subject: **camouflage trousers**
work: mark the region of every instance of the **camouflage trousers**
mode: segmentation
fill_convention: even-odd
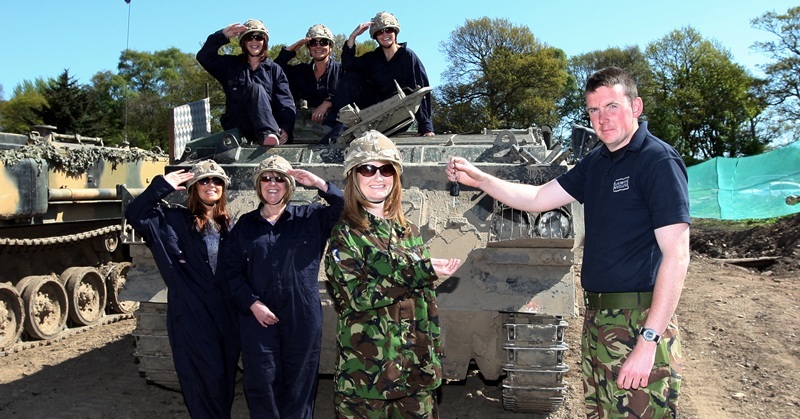
[[[643,325],[649,310],[604,309],[602,310],[587,310],[584,317],[582,344],[582,364],[584,392],[587,418],[654,418],[675,417],[677,413],[677,404],[681,381],[682,357],[676,317],[673,316],[656,350],[654,365],[648,379],[648,386],[634,390],[619,389],[616,382],[620,369],[637,341],[639,328]]]
[[[387,400],[346,397],[336,394],[334,398],[337,419],[351,418],[364,419],[439,419],[435,390],[430,392],[421,392],[404,398]]]

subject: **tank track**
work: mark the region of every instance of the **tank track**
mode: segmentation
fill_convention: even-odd
[[[92,329],[96,327],[134,318],[134,314],[107,314],[99,321],[93,325],[70,328],[66,329],[55,338],[48,340],[22,341],[11,345],[5,350],[0,352],[0,357],[7,356],[13,353],[18,353],[28,349],[39,347],[52,345],[52,344],[69,338],[75,335]]]
[[[119,275],[124,265],[130,266],[130,262],[118,261],[99,255],[98,261],[88,263],[84,260],[66,268],[51,266],[46,259],[39,265],[50,269],[55,268],[54,272],[11,279],[5,285],[5,292],[9,291],[8,287],[18,293],[19,306],[6,294],[3,298],[9,297],[7,301],[0,301],[0,312],[21,310],[25,312],[23,317],[18,314],[9,318],[18,321],[10,323],[6,322],[1,324],[4,334],[19,327],[24,331],[17,331],[17,341],[0,341],[0,356],[18,352],[28,349],[52,344],[84,330],[89,330],[98,325],[103,325],[134,318],[134,314],[123,307],[109,288],[109,279],[112,274]],[[23,283],[29,278],[41,278],[48,277],[61,282],[62,292],[68,292],[69,286],[63,276],[68,273],[79,274],[82,269],[86,270],[90,269],[102,278],[105,302],[101,303],[103,313],[87,319],[91,324],[75,320],[74,316],[81,316],[85,313],[72,310],[77,300],[70,301],[71,293],[63,306],[56,313],[64,316],[62,328],[51,335],[37,337],[36,333],[30,334],[30,312],[21,288],[17,289],[19,284]],[[122,225],[114,224],[71,234],[32,238],[0,237],[0,251],[13,255],[36,255],[41,249],[77,249],[82,247],[85,252],[87,246],[91,246],[90,240],[104,237],[117,237],[122,229]],[[81,287],[82,294],[84,282],[75,282],[75,287]],[[57,297],[47,294],[47,298],[57,301]],[[112,246],[116,249],[119,243],[115,240]],[[108,248],[109,255],[115,250]],[[24,328],[22,319],[26,318]]]
[[[43,246],[59,244],[66,244],[73,243],[93,238],[112,233],[121,231],[122,227],[118,224],[97,229],[79,233],[67,235],[41,238],[27,238],[23,239],[11,238],[0,238],[0,246]]]
[[[506,342],[504,346],[508,362],[503,367],[507,375],[502,384],[503,389],[502,394],[504,409],[509,411],[542,414],[556,411],[565,401],[566,385],[563,378],[569,367],[564,362],[568,346],[564,342],[564,331],[569,324],[560,317],[536,315],[524,313],[508,313],[504,323]]]

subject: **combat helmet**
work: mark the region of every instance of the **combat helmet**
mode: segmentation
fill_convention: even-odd
[[[335,43],[335,41],[332,32],[325,25],[321,24],[315,24],[309,28],[306,34],[306,38],[317,39],[328,39],[331,43]]]
[[[286,194],[283,199],[284,203],[289,200],[296,186],[295,179],[287,173],[292,169],[291,164],[283,157],[276,155],[272,155],[260,163],[255,173],[253,180],[254,187],[261,201],[265,202],[263,197],[261,195],[261,188],[260,179],[263,174],[267,172],[273,172],[282,174],[286,177],[288,186]]]
[[[204,178],[213,177],[217,177],[223,180],[225,184],[223,188],[227,190],[230,182],[230,178],[227,175],[224,170],[219,164],[212,160],[203,160],[194,164],[190,170],[194,177],[186,182],[186,188],[188,189],[198,181]]]
[[[371,25],[369,30],[371,38],[375,39],[375,34],[379,31],[385,28],[394,28],[396,31],[396,36],[400,31],[400,26],[398,20],[391,14],[387,12],[383,11],[377,13],[371,20]]]
[[[248,19],[243,25],[249,28],[239,36],[238,40],[240,44],[249,34],[259,32],[257,33],[262,33],[265,37],[265,46],[269,41],[269,33],[267,29],[261,20],[253,19]]]
[[[349,145],[345,153],[344,164],[344,176],[347,177],[353,168],[365,163],[372,161],[389,161],[395,163],[398,169],[398,174],[402,174],[403,169],[402,164],[402,157],[393,141],[379,131],[373,130],[369,130],[362,136],[352,141]]]

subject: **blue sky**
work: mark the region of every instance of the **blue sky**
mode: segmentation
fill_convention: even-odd
[[[693,0],[612,2],[519,0],[452,1],[444,0],[379,3],[372,1],[251,1],[227,2],[203,0],[131,0],[130,6],[123,0],[53,0],[25,1],[5,0],[0,7],[0,58],[0,79],[5,99],[9,99],[15,86],[24,80],[54,77],[66,68],[82,84],[87,83],[96,72],[106,70],[116,71],[120,53],[127,45],[132,49],[152,52],[172,47],[194,54],[209,34],[229,24],[255,18],[263,20],[270,32],[270,44],[289,44],[303,37],[308,27],[322,22],[335,33],[349,35],[359,23],[368,21],[377,11],[385,10],[396,15],[401,25],[399,40],[415,51],[426,67],[432,86],[439,86],[442,72],[448,67],[447,57],[440,51],[440,43],[448,39],[451,31],[464,24],[466,20],[483,17],[506,18],[515,24],[528,26],[540,41],[563,50],[570,56],[611,47],[642,46],[688,24],[708,39],[714,39],[731,52],[734,60],[756,75],[760,74],[757,65],[767,63],[767,57],[749,47],[755,42],[776,39],[770,33],[752,28],[750,21],[768,11],[783,13],[796,4],[787,1],[767,0],[755,1]],[[611,7],[629,5],[624,9]]]

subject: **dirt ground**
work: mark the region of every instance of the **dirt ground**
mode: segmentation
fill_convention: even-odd
[[[779,418],[800,417],[800,397],[795,388],[800,379],[800,278],[800,214],[768,226],[735,230],[715,228],[696,222],[692,230],[692,260],[678,312],[685,360],[684,384],[680,406],[681,416],[688,418]],[[188,418],[179,393],[149,384],[139,376],[134,356],[134,341],[131,335],[136,320],[128,319],[83,331],[54,343],[0,356],[0,417],[37,418],[137,418],[141,417]],[[499,382],[483,382],[476,370],[467,380],[442,386],[441,418],[520,418],[533,416],[511,414],[501,409]],[[578,351],[581,319],[571,319],[565,338],[571,349],[568,356],[568,396],[565,404],[549,418],[575,418],[583,416]],[[321,377],[316,417],[332,418],[332,385],[330,377]],[[234,417],[248,417],[243,395],[240,388],[234,408]],[[722,258],[734,261],[751,267],[743,267],[724,262]]]

